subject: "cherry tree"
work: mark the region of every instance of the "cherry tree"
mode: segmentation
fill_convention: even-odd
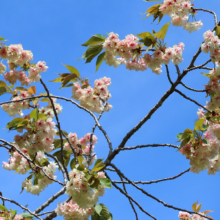
[[[14,178],[19,174],[24,175],[21,184],[21,193],[25,191],[33,195],[33,199],[40,195],[51,184],[57,184],[61,189],[35,210],[31,210],[20,202],[4,196],[4,189],[1,189],[0,197],[2,201],[0,219],[16,219],[35,218],[48,220],[60,216],[67,220],[91,219],[96,220],[110,220],[114,218],[114,210],[109,210],[105,204],[99,202],[101,197],[105,196],[106,191],[116,190],[127,199],[135,215],[130,218],[139,219],[137,208],[146,215],[146,219],[157,219],[157,213],[153,213],[129,194],[127,188],[133,187],[149,198],[168,208],[175,210],[177,218],[184,220],[195,220],[214,219],[209,216],[210,210],[203,210],[200,203],[194,202],[191,210],[171,204],[152,194],[140,186],[174,180],[188,174],[190,172],[198,174],[202,171],[207,170],[208,175],[215,175],[220,167],[219,155],[220,151],[219,91],[220,59],[220,26],[216,12],[206,9],[198,8],[189,0],[166,0],[149,7],[146,12],[146,18],[153,18],[153,22],[162,23],[161,29],[155,31],[148,27],[148,31],[137,34],[130,34],[121,38],[115,31],[105,34],[95,34],[82,45],[86,48],[82,58],[87,64],[96,59],[96,73],[104,61],[112,69],[122,66],[130,71],[140,71],[158,75],[166,74],[169,88],[157,102],[135,126],[129,129],[118,145],[114,145],[107,131],[100,121],[102,117],[112,111],[111,76],[99,76],[93,83],[88,77],[82,77],[80,71],[71,65],[62,64],[68,70],[57,77],[50,78],[52,83],[61,83],[61,89],[70,88],[72,92],[65,97],[51,94],[50,89],[42,74],[48,71],[47,61],[34,61],[32,52],[20,44],[12,44],[8,45],[6,40],[1,36],[0,55],[1,59],[0,68],[1,79],[0,84],[0,94],[2,98],[10,96],[10,100],[5,100],[0,103],[2,110],[10,116],[9,122],[5,126],[14,136],[10,141],[0,137],[0,147],[9,153],[3,162],[2,168],[8,171],[15,171]],[[126,144],[153,116],[161,108],[163,104],[172,94],[177,94],[182,98],[198,106],[197,119],[193,128],[186,128],[181,133],[177,132],[177,143],[146,143],[131,147]],[[125,173],[114,160],[127,151],[131,152],[151,147],[156,148],[172,148],[188,160],[190,167],[183,171],[170,177],[149,181],[141,180],[135,181],[129,178],[129,173]],[[78,135],[74,130],[66,131],[60,118],[63,108],[59,101],[69,102],[72,108],[77,108],[90,116],[93,120],[93,127],[82,136]],[[172,26],[190,34],[203,28],[203,42],[200,42],[189,63],[184,63],[184,48],[188,46],[181,42],[176,45],[170,45],[166,36]],[[207,77],[207,83],[203,89],[194,89],[183,83],[184,77],[196,70],[207,71],[201,74]],[[105,138],[105,142],[108,152],[102,160],[97,153],[95,147],[100,137],[94,133],[98,131]],[[206,95],[207,103],[201,103],[180,90],[178,86],[182,86],[187,90]],[[202,21],[195,20],[198,13],[206,13],[213,17],[213,27],[203,27]],[[12,203],[23,209],[23,213],[11,209],[8,202]],[[46,212],[43,210],[55,203],[57,208]],[[138,158],[131,158],[132,163],[137,170]],[[205,61],[200,63],[200,55],[205,55]],[[37,91],[40,84],[44,89],[43,93]],[[169,17],[169,22],[163,23],[163,17]],[[171,74],[170,68],[175,68],[175,74]],[[69,197],[65,200],[61,200],[63,194]],[[163,66],[166,73],[162,73]],[[180,69],[180,64],[185,67]],[[148,2],[157,0],[145,0]]]

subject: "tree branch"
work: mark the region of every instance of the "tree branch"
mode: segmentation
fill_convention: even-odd
[[[211,112],[209,110],[200,104],[196,101],[188,97],[184,94],[178,90],[176,88],[175,91],[176,92],[186,99],[189,100],[199,106],[206,110],[207,112]]]
[[[62,189],[55,194],[44,203],[38,208],[33,212],[37,214],[40,212],[48,206],[56,199],[60,196],[64,194],[66,189],[66,187],[63,187]]]
[[[191,88],[187,86],[186,86],[183,82],[179,83],[187,89],[195,92],[206,92],[206,90],[198,90]]]
[[[57,122],[57,126],[59,131],[59,133],[61,144],[61,161],[64,169],[66,173],[67,178],[69,181],[69,176],[68,171],[65,165],[64,157],[63,152],[63,141],[62,132],[59,120],[55,107],[54,103],[51,97],[50,98],[50,94],[49,91],[47,87],[41,78],[40,81],[47,93],[47,95],[51,103],[54,114]]]
[[[171,208],[175,210],[187,212],[191,214],[196,214],[209,219],[212,220],[212,219],[206,216],[199,213],[190,211],[176,207],[168,204],[159,199],[145,191],[145,190],[136,185],[133,181],[130,180],[126,177],[124,175],[114,164],[108,164],[111,166],[115,169],[118,174],[119,175],[120,175],[136,188],[149,197],[164,205],[166,207]]]
[[[150,144],[146,145],[139,145],[132,147],[126,147],[118,149],[121,151],[126,150],[132,150],[140,148],[153,147],[167,147],[165,146],[169,147],[178,148],[176,149],[180,148],[176,145],[170,144]]]
[[[20,207],[24,210],[28,211],[30,214],[41,220],[41,218],[39,216],[32,212],[27,208],[23,206],[17,202],[13,200],[6,198],[5,198],[1,196],[0,197],[1,199],[7,201],[8,201],[15,204]]]
[[[157,180],[149,181],[132,181],[133,183],[138,184],[149,184],[156,183],[164,181],[176,179],[177,178],[190,171],[190,168],[186,170],[175,176],[167,178]],[[113,181],[111,182],[118,183],[131,184],[127,181]]]

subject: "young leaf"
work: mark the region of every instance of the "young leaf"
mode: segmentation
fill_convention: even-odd
[[[76,160],[77,159],[73,158],[70,163],[70,168],[73,170],[75,168],[76,164]]]
[[[0,206],[0,210],[4,211],[8,211],[8,210],[5,206],[1,205]]]
[[[192,209],[195,213],[196,211],[196,207],[198,203],[198,201],[192,205]]]
[[[88,41],[81,45],[84,46],[88,46],[93,45],[104,42],[107,37],[103,35],[98,34],[94,35],[88,40]]]
[[[87,63],[91,62],[94,57],[96,56],[102,51],[103,47],[102,45],[93,45],[91,46],[86,50],[84,59],[86,59],[86,63]]]
[[[82,165],[83,160],[83,156],[78,156],[77,159],[80,165]]]
[[[4,81],[0,80],[0,87],[6,87],[7,85]]]
[[[69,74],[68,76],[64,78],[62,85],[62,87],[63,87],[72,80],[73,82],[73,80],[76,81],[77,81],[76,77],[77,78],[79,77],[75,74]]]
[[[204,131],[207,129],[203,128],[204,119],[199,119],[197,122],[196,120],[195,127],[194,129],[200,131]]]
[[[70,72],[75,74],[77,78],[78,76],[79,78],[80,74],[79,72],[75,67],[69,66],[71,65],[66,65],[62,63],[62,65],[64,65]]]
[[[97,214],[100,215],[100,214],[102,210],[102,205],[98,204],[96,204],[94,208]]]
[[[211,77],[211,74],[207,73],[200,73],[203,75],[209,78]]]
[[[104,59],[105,55],[105,52],[104,52],[100,54],[97,59],[96,64],[96,72],[97,72]]]
[[[154,36],[162,40],[164,40],[166,34],[170,24],[170,22],[166,24],[161,28],[161,30],[155,33]]]
[[[110,179],[106,178],[99,178],[99,180],[102,186],[106,187],[107,188],[112,188],[111,186],[111,182]]]
[[[39,112],[37,108],[35,108],[30,114],[30,118],[33,118],[36,122],[38,119],[38,112]]]
[[[31,95],[36,94],[36,87],[34,86],[32,86],[28,88],[28,91]]]

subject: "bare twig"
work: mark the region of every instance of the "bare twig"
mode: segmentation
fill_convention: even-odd
[[[178,90],[176,88],[175,91],[176,92],[186,99],[189,100],[197,105],[201,107],[207,111],[210,112],[209,110],[200,104],[196,101],[188,97],[184,94]]]
[[[132,181],[130,180],[126,177],[125,176],[114,164],[108,164],[111,166],[115,169],[118,174],[119,175],[123,177],[125,179],[132,185],[146,195],[151,198],[162,204],[166,207],[171,208],[175,210],[187,212],[191,214],[196,214],[209,219],[211,220],[212,219],[208,217],[199,213],[190,211],[188,210],[182,209],[168,204],[154,196],[150,194],[143,189],[138,186]]]
[[[192,65],[191,67],[186,70],[190,71],[198,69],[206,69],[211,70],[211,68],[208,68],[204,66],[211,62],[211,59],[207,61],[203,64],[198,66],[196,66]],[[200,52],[201,54],[201,51]]]
[[[164,181],[176,179],[177,178],[190,171],[190,169],[188,169],[175,176],[167,178],[157,180],[149,181],[132,181],[133,183],[138,184],[149,184],[156,183]],[[131,184],[127,181],[113,181],[111,182],[118,183]]]
[[[55,194],[44,203],[38,208],[33,212],[37,214],[47,207],[56,199],[60,196],[64,194],[66,189],[66,187],[63,187],[62,189]]]
[[[50,98],[50,94],[49,91],[47,87],[41,78],[40,81],[47,93],[47,95],[51,103],[52,107],[57,123],[57,128],[58,126],[59,133],[61,144],[61,160],[62,164],[67,176],[67,177],[69,181],[69,176],[68,171],[65,165],[64,157],[63,152],[63,140],[61,128],[58,116],[56,110],[54,103],[51,97]]]
[[[47,211],[49,212],[45,212],[43,213],[37,215],[40,216],[47,214],[52,214],[54,212],[51,211]]]
[[[140,148],[153,147],[169,147],[178,148],[176,149],[180,148],[176,145],[170,144],[150,144],[146,145],[139,145],[132,147],[128,147],[120,148],[120,151],[127,150],[132,150]]]
[[[55,160],[58,165],[58,166],[63,174],[64,180],[65,185],[67,181],[66,171],[65,173],[65,171],[60,163],[57,158],[48,153],[45,152],[45,156],[46,155],[51,158]]]
[[[138,206],[141,211],[145,213],[145,214],[149,216],[155,220],[157,220],[157,219],[142,208],[140,204],[135,201],[131,196],[126,193],[119,187],[114,183],[111,184],[117,189],[124,195]]]
[[[138,220],[138,216],[133,204],[131,199],[129,197],[128,199],[130,204],[135,214],[136,218],[136,220]],[[123,184],[123,188],[125,193],[127,194],[127,192],[124,182]],[[122,182],[123,180],[124,179],[120,176],[119,176],[121,180]]]
[[[39,216],[32,212],[27,208],[23,206],[17,202],[13,200],[7,198],[3,198],[5,197],[0,196],[1,199],[7,201],[8,201],[15,204],[20,207],[24,210],[28,211],[29,213],[39,219],[41,219]]]
[[[173,83],[170,77],[168,65],[165,65],[168,79],[171,85],[173,85]]]
[[[186,89],[196,92],[206,92],[206,90],[198,90],[191,88],[187,86],[182,82],[179,84],[183,85]]]
[[[216,24],[217,26],[218,20],[216,13],[213,11],[201,8],[192,8],[196,11],[202,11],[210,13],[214,15],[215,26]]]

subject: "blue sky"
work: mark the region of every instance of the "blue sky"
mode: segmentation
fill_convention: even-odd
[[[110,102],[113,106],[112,110],[101,118],[100,122],[110,137],[115,149],[128,131],[138,123],[158,101],[170,86],[163,66],[163,72],[159,76],[152,73],[150,69],[144,72],[128,71],[123,65],[118,68],[110,67],[103,63],[97,73],[95,73],[95,61],[85,65],[83,60],[77,61],[86,49],[80,46],[94,34],[105,34],[112,31],[119,34],[119,38],[123,39],[126,35],[159,30],[162,25],[169,21],[169,16],[164,17],[160,25],[152,24],[152,18],[141,20],[145,17],[139,13],[145,12],[149,6],[157,3],[145,2],[141,0],[113,0],[109,1],[103,0],[83,0],[79,1],[69,0],[40,0],[36,1],[31,0],[13,1],[1,1],[1,11],[0,18],[2,22],[0,35],[8,40],[7,45],[22,43],[24,50],[31,50],[34,55],[34,62],[45,61],[49,67],[48,71],[42,74],[42,78],[47,84],[52,94],[71,98],[71,88],[59,90],[60,84],[48,82],[58,76],[54,74],[67,72],[62,63],[74,66],[80,71],[81,76],[89,77],[93,85],[94,80],[105,76],[111,78],[112,84],[109,88],[112,96]],[[199,174],[188,173],[175,180],[142,186],[147,191],[167,203],[172,205],[190,210],[193,203],[199,201],[202,205],[202,210],[216,210],[211,216],[215,219],[220,219],[219,203],[220,203],[218,186],[220,178],[219,173],[214,176],[208,176],[206,171]],[[126,146],[132,146],[155,143],[175,143],[177,134],[188,128],[193,128],[197,117],[197,106],[174,93],[140,130],[127,142]],[[149,181],[174,176],[189,168],[189,161],[174,149],[166,148],[147,148],[134,151],[123,151],[112,161],[124,174],[132,180],[142,180]],[[2,180],[0,184],[0,189],[5,197],[20,201],[24,205],[28,204],[28,208],[34,210],[61,188],[57,183],[52,184],[39,197],[23,192],[20,196],[21,183],[26,177],[6,171],[1,167]],[[170,47],[183,41],[186,45],[183,55],[184,61],[180,66],[181,71],[187,67],[193,54],[197,51],[203,39],[202,34],[214,26],[213,16],[199,11],[197,18],[204,23],[204,27],[196,33],[189,34],[181,28],[170,27],[165,39]],[[60,102],[64,109],[60,117],[62,128],[68,132],[76,132],[80,138],[91,130],[95,122],[89,115],[73,106],[64,102]],[[115,189],[111,189],[99,200],[109,208],[115,220],[122,219],[136,219],[127,199]],[[178,219],[178,211],[167,208],[138,191],[132,187],[128,187],[128,193],[141,204],[144,209],[153,215],[159,220],[173,220]],[[189,73],[183,80],[187,85],[197,89],[202,89],[209,79],[199,73],[208,71],[195,71]],[[98,143],[95,148],[98,158],[105,158],[108,153],[108,147],[105,138],[97,129],[95,134],[98,138]],[[196,8],[219,9],[220,2],[216,0],[210,1],[198,0],[194,2]],[[181,86],[177,88],[204,105],[206,100],[204,94],[196,94],[186,90]],[[1,111],[0,127],[4,129],[8,121],[12,120],[5,112]],[[15,133],[1,130],[1,138],[12,141]],[[1,149],[0,159],[7,162],[8,158],[7,150]],[[56,201],[62,202],[68,196],[62,196],[51,205],[47,210],[52,210],[56,207]],[[200,64],[209,59],[208,55],[201,55],[195,64]],[[140,220],[151,219],[136,208]],[[171,78],[175,80],[176,74],[174,66],[170,63]],[[42,86],[37,83],[37,93],[43,92]],[[7,100],[8,96],[0,96],[0,102]],[[117,176],[110,174],[113,180],[119,180]],[[7,202],[8,207],[16,208]],[[57,178],[62,179],[59,173]]]

